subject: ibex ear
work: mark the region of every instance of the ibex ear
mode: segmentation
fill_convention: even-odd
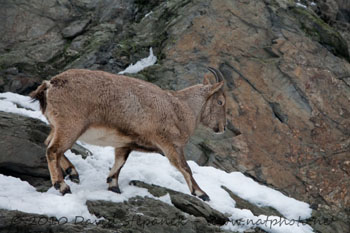
[[[207,85],[211,84],[209,78],[206,76],[204,76],[203,84],[206,85]]]
[[[218,91],[223,87],[224,82],[222,81],[217,83],[216,83],[211,86],[209,92],[208,96],[210,96],[217,92]]]

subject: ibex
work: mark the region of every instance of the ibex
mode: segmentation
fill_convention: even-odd
[[[70,180],[79,184],[79,176],[73,164],[65,157],[64,152],[70,148],[77,139],[92,144],[102,146],[111,146],[115,148],[115,162],[107,179],[109,186],[108,190],[119,193],[118,176],[131,151],[158,152],[166,156],[172,165],[176,167],[183,175],[192,194],[208,202],[210,197],[198,186],[184,157],[184,147],[200,122],[217,133],[223,133],[226,127],[226,99],[223,88],[224,83],[222,74],[217,70],[211,67],[207,68],[215,75],[217,81],[212,84],[207,76],[202,83],[178,91],[164,90],[157,86],[148,82],[122,75],[116,75],[101,71],[94,71],[82,69],[71,69],[55,76],[49,81],[44,81],[36,90],[31,93],[32,98],[39,101],[42,113],[46,116],[51,127],[51,131],[45,142],[47,146],[46,155],[52,184],[62,194],[71,193],[70,188],[64,181],[64,174],[69,176]]]

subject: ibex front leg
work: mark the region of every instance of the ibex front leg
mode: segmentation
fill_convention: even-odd
[[[183,148],[178,148],[171,146],[170,147],[166,147],[163,151],[166,156],[169,160],[171,164],[177,168],[183,175],[191,192],[192,195],[197,196],[203,200],[205,201],[209,201],[210,199],[208,195],[202,190],[196,182],[193,177],[192,172],[184,156],[184,153]]]

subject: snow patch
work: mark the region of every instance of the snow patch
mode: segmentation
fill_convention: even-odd
[[[296,3],[297,8],[298,7],[305,8],[306,10],[307,6],[301,3],[300,0],[298,0]]]
[[[129,65],[125,70],[118,73],[118,74],[133,73],[137,73],[147,67],[151,66],[155,64],[157,60],[157,58],[158,57],[154,56],[152,47],[151,46],[149,56],[145,58],[142,59],[134,64]]]
[[[152,11],[151,11],[145,15],[145,18],[149,16],[154,12]]]
[[[33,102],[31,98],[27,96],[24,96],[9,92],[4,92],[6,93],[0,93],[0,111],[15,113],[21,115],[27,116],[33,118],[39,119],[44,122],[48,123],[46,119],[42,114],[40,111],[39,101]]]
[[[305,8],[306,10],[307,6],[298,2],[297,1],[296,6],[303,8]]]

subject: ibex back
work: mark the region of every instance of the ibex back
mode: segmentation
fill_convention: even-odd
[[[213,68],[208,68],[216,76],[216,82],[211,84],[208,78],[204,78],[204,82],[178,91],[163,90],[157,86],[141,80],[121,75],[116,75],[100,71],[94,71],[79,69],[68,70],[54,77],[49,81],[45,81],[30,95],[34,99],[39,100],[42,111],[50,123],[51,131],[45,142],[47,146],[46,156],[53,186],[63,194],[70,193],[70,188],[64,181],[64,175],[68,175],[73,182],[79,183],[79,176],[73,164],[65,157],[64,152],[70,148],[76,140],[102,146],[111,146],[115,148],[115,163],[108,176],[109,190],[119,193],[118,176],[131,151],[158,152],[166,156],[169,160],[183,175],[192,194],[197,196],[204,200],[209,200],[208,195],[198,186],[184,157],[184,147],[200,122],[217,133],[224,132],[226,125],[226,100],[223,88],[223,78],[221,73]]]

